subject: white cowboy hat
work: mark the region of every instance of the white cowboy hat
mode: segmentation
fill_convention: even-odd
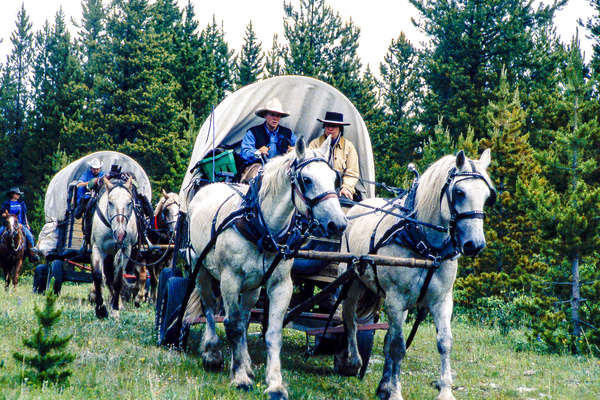
[[[289,112],[283,111],[283,108],[280,102],[277,98],[273,98],[267,102],[264,107],[258,109],[255,113],[258,117],[264,118],[266,113],[270,111],[271,112],[275,112],[281,115],[282,118],[289,116]]]
[[[92,168],[97,169],[102,168],[103,164],[104,165],[103,161],[99,160],[95,157],[88,161],[88,164],[91,169]]]

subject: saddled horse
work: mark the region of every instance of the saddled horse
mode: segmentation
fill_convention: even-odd
[[[5,287],[8,291],[11,280],[15,288],[17,285],[21,270],[26,248],[26,238],[16,215],[9,214],[5,220],[5,229],[0,238],[0,264],[5,276]]]
[[[95,311],[98,318],[106,318],[108,314],[102,295],[102,286],[104,278],[111,293],[111,316],[119,318],[119,307],[120,293],[124,284],[123,273],[130,258],[132,248],[138,241],[138,232],[136,214],[134,210],[134,196],[132,190],[132,180],[131,176],[125,183],[122,179],[110,180],[104,177],[104,188],[99,195],[92,223],[91,245],[92,251],[91,258],[93,270],[92,274],[93,278],[95,294]]]
[[[154,219],[152,223],[153,226],[149,233],[149,238],[152,244],[169,244],[173,242],[175,234],[175,230],[180,211],[180,202],[179,195],[175,193],[167,193],[163,188],[162,195],[157,204],[154,211]],[[171,261],[171,251],[164,250],[160,254],[159,260],[151,260],[148,264],[148,270],[150,274],[150,297],[152,301],[156,301],[158,277],[163,267]]]
[[[260,187],[255,180],[250,189],[245,185],[211,184],[201,189],[189,204],[190,226],[190,239],[193,251],[190,265],[195,266],[202,254],[207,255],[199,266],[199,272],[196,282],[207,322],[201,344],[202,359],[206,368],[221,368],[223,363],[214,321],[218,300],[212,288],[215,282],[220,289],[225,313],[225,331],[232,348],[231,372],[233,385],[246,390],[254,384],[250,357],[248,352],[246,335],[251,309],[257,301],[261,284],[265,283],[268,302],[268,326],[265,336],[267,351],[266,374],[267,392],[271,399],[287,399],[287,391],[282,382],[280,359],[283,319],[293,291],[291,276],[292,258],[282,259],[275,269],[269,268],[279,251],[285,251],[285,246],[278,246],[294,230],[295,212],[301,212],[320,224],[331,234],[341,235],[347,225],[335,191],[335,173],[327,163],[330,145],[328,139],[319,150],[308,150],[303,139],[299,139],[294,150],[283,156],[273,158],[264,166]],[[257,196],[257,206],[237,221],[263,221],[262,226],[241,229],[238,225],[232,225],[222,231],[213,246],[209,246],[216,231],[220,231],[225,221],[244,207],[242,196],[249,190]],[[257,242],[250,240],[240,232],[254,229],[264,233]]]
[[[453,399],[450,355],[452,343],[451,320],[453,305],[453,286],[457,271],[457,260],[460,255],[475,256],[486,246],[483,226],[484,218],[484,206],[492,204],[496,195],[495,190],[486,170],[491,162],[490,150],[485,150],[479,160],[469,160],[462,151],[455,156],[445,156],[430,166],[423,174],[416,188],[403,198],[395,202],[378,199],[370,199],[364,204],[393,212],[396,216],[379,211],[372,213],[366,208],[356,204],[347,215],[350,221],[345,237],[349,251],[360,254],[374,253],[398,257],[427,257],[439,260],[439,267],[433,271],[426,291],[421,290],[428,278],[428,270],[420,269],[379,266],[366,270],[360,281],[353,283],[343,304],[343,318],[346,330],[348,346],[335,359],[336,370],[343,374],[356,375],[362,363],[357,345],[356,330],[357,310],[360,306],[360,298],[368,291],[383,297],[389,325],[384,344],[385,363],[377,394],[380,399],[402,400],[401,387],[401,363],[405,355],[406,347],[402,326],[409,308],[417,306],[431,313],[437,330],[437,345],[441,358],[441,375],[438,384],[440,391],[438,399],[443,400]],[[398,217],[402,206],[412,211],[406,216],[412,218],[412,222]]]

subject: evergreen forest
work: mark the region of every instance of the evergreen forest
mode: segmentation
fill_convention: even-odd
[[[478,258],[461,258],[455,290],[455,312],[506,331],[517,327],[529,330],[528,347],[543,352],[600,354],[600,67],[600,0],[585,0],[595,9],[593,15],[580,15],[579,32],[566,45],[558,38],[553,16],[568,0],[557,0],[551,4],[519,0],[410,0],[420,13],[413,23],[432,39],[423,47],[410,42],[400,30],[375,73],[364,66],[356,51],[361,40],[360,28],[351,20],[346,21],[324,0],[283,1],[283,37],[274,36],[271,44],[259,42],[252,20],[246,25],[243,47],[236,53],[226,41],[222,23],[215,15],[209,25],[199,26],[193,4],[187,0],[82,0],[82,15],[74,16],[75,30],[70,32],[66,14],[60,10],[35,32],[24,5],[18,13],[10,38],[10,53],[0,63],[0,192],[17,185],[24,191],[34,234],[38,233],[44,222],[44,196],[49,180],[67,164],[91,152],[108,149],[126,153],[138,161],[151,178],[154,191],[179,191],[198,129],[210,112],[228,93],[257,80],[285,74],[313,76],[335,86],[354,103],[367,124],[373,146],[377,181],[406,188],[412,178],[406,164],[414,162],[420,171],[439,157],[462,149],[473,159],[488,147],[493,151],[489,171],[498,192],[498,202],[488,211],[485,224],[488,246]],[[578,40],[583,34],[593,40],[593,54],[583,54]]]

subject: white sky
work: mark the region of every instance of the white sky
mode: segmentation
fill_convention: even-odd
[[[345,22],[351,18],[361,29],[359,55],[364,65],[369,64],[373,72],[377,73],[391,40],[398,37],[402,30],[415,46],[427,39],[415,28],[410,21],[411,17],[417,17],[417,12],[408,0],[371,0],[367,1],[349,0],[328,0],[328,4],[339,13]],[[210,22],[214,13],[218,22],[223,22],[227,43],[237,52],[242,44],[246,25],[251,19],[264,52],[271,48],[273,33],[278,33],[280,44],[283,40],[283,0],[260,0],[256,1],[238,0],[192,0],[195,6],[196,16],[202,28]],[[40,29],[47,19],[52,23],[57,10],[62,7],[68,21],[81,19],[81,0],[0,0],[2,11],[0,15],[0,60],[3,64],[11,48],[10,37],[15,28],[16,15],[23,3],[33,25],[34,32]],[[564,42],[569,42],[575,32],[578,18],[586,19],[594,13],[587,0],[570,0],[566,7],[559,11],[555,19],[557,30]],[[588,33],[580,27],[581,44],[588,61],[592,53],[591,41],[584,36]],[[178,0],[180,6],[187,4],[187,0]],[[71,26],[70,33],[75,34],[75,29]],[[299,0],[291,0],[297,5]],[[542,0],[548,4],[551,0]]]

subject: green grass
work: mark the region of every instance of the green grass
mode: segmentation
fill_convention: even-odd
[[[57,304],[64,312],[60,322],[60,330],[75,334],[68,349],[78,356],[72,366],[73,374],[65,388],[52,386],[36,387],[18,381],[17,376],[21,366],[14,361],[12,353],[21,347],[22,338],[30,335],[36,325],[32,311],[34,304],[41,304],[43,299],[31,292],[31,278],[24,278],[15,292],[9,294],[0,288],[0,399],[32,398],[73,399],[263,399],[265,358],[262,340],[255,333],[248,340],[257,378],[255,388],[248,393],[235,390],[229,386],[228,372],[204,372],[197,350],[202,328],[195,326],[190,337],[191,352],[184,354],[156,347],[153,328],[154,314],[152,307],[147,305],[138,310],[128,303],[121,312],[121,320],[97,320],[86,298],[90,285],[65,285]],[[600,399],[600,361],[595,358],[538,354],[533,352],[513,350],[522,347],[525,332],[515,331],[503,336],[498,331],[454,321],[453,370],[457,372],[454,393],[457,399]],[[292,399],[374,399],[383,363],[382,351],[383,333],[377,333],[374,353],[365,380],[337,376],[333,370],[331,356],[304,358],[305,337],[299,331],[285,330],[282,354],[283,374]],[[423,323],[403,364],[403,395],[406,400],[433,399],[438,393],[432,384],[439,375],[439,358],[435,343],[435,328],[429,323]],[[258,333],[258,326],[251,325],[251,330]],[[225,337],[221,326],[220,336]]]

